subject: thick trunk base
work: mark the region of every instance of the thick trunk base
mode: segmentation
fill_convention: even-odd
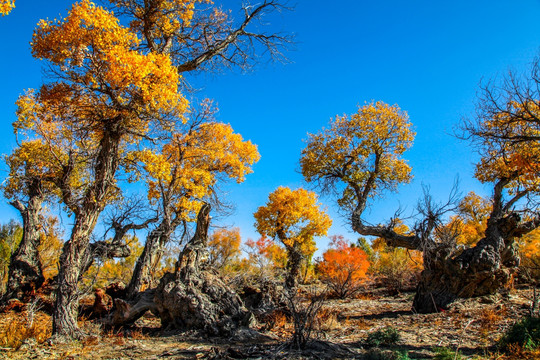
[[[218,277],[209,271],[202,271],[196,274],[191,274],[189,281],[178,279],[173,273],[167,273],[161,280],[156,292],[155,300],[160,318],[164,327],[186,330],[199,330],[211,336],[229,336],[242,327],[248,327],[255,321],[251,312],[246,308],[238,295]]]
[[[459,298],[470,298],[494,294],[511,279],[512,269],[504,269],[490,270],[474,273],[467,271],[451,271],[450,267],[445,269],[429,270],[423,270],[413,303],[413,311],[420,313],[430,313],[443,311],[448,309],[455,300]]]
[[[8,282],[6,292],[3,300],[5,302],[11,299],[17,299],[23,302],[28,302],[33,298],[37,290],[41,287],[45,280],[45,279],[38,265],[33,265],[28,262],[16,259],[12,259],[12,263],[10,264]]]

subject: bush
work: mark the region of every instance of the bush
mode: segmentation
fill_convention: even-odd
[[[519,345],[522,349],[530,351],[534,350],[540,347],[540,317],[532,317],[528,316],[517,322],[507,331],[499,343],[500,348],[504,351],[507,351],[511,345]]]
[[[321,280],[326,283],[336,296],[342,299],[352,295],[358,291],[366,277],[366,273],[370,264],[364,251],[358,247],[352,246],[348,243],[340,236],[334,236],[330,247],[323,255],[323,259],[317,266],[318,270],[321,275]]]
[[[461,353],[445,347],[435,348],[435,354],[434,359],[437,360],[459,360],[463,359]]]
[[[386,346],[395,344],[401,340],[399,333],[395,328],[390,327],[386,327],[386,328],[375,331],[376,332],[369,333],[367,338],[365,341],[366,345],[371,346]]]
[[[394,351],[386,350],[386,351],[376,348],[369,350],[366,354],[365,359],[368,360],[412,360],[406,351]]]

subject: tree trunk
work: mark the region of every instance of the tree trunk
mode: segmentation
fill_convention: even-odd
[[[207,257],[207,234],[210,217],[209,216],[210,206],[205,203],[199,212],[195,234],[181,254],[177,263],[175,274],[167,273],[161,280],[156,291],[155,300],[157,308],[163,327],[170,327],[186,330],[198,329],[209,335],[229,336],[240,327],[249,326],[253,320],[253,315],[245,307],[239,296],[217,276],[216,272],[204,268],[204,263]]]
[[[60,267],[58,275],[58,287],[56,295],[55,310],[53,314],[53,334],[76,339],[82,336],[77,324],[77,316],[79,296],[78,285],[84,267],[87,262],[89,241],[91,233],[95,226],[100,212],[95,210],[87,213],[85,217],[79,217],[72,231],[72,236],[64,245],[62,253],[60,257]]]
[[[15,201],[11,203],[21,214],[23,221],[23,232],[21,241],[18,247],[11,256],[9,268],[7,287],[4,297],[4,301],[15,298],[24,301],[26,296],[30,295],[42,285],[45,279],[42,272],[42,268],[38,253],[38,248],[40,244],[40,214],[44,198],[39,180],[34,180],[29,185],[29,200],[26,206],[21,201]]]
[[[515,247],[513,232],[517,227],[519,221],[514,213],[497,221],[491,221],[486,230],[486,237],[480,240],[475,247],[467,249],[460,253],[454,255],[451,250],[442,245],[424,253],[425,270],[421,273],[421,277],[413,303],[413,309],[420,313],[428,313],[446,310],[451,303],[459,298],[468,298],[493,294],[510,280],[515,267],[519,264],[519,255]]]
[[[297,285],[298,278],[300,271],[300,267],[302,259],[302,254],[296,249],[291,247],[287,248],[288,252],[287,271],[285,284],[286,288],[291,289],[295,288]]]
[[[69,240],[64,244],[63,251],[60,257],[60,266],[58,276],[58,286],[56,294],[55,309],[53,316],[53,335],[70,338],[79,338],[83,335],[77,324],[77,315],[79,295],[78,290],[78,282],[87,263],[88,249],[90,242],[90,236],[94,229],[99,216],[103,210],[114,186],[114,179],[118,165],[118,155],[121,136],[117,129],[118,123],[111,120],[107,125],[100,143],[99,150],[94,169],[95,176],[93,182],[88,188],[80,206],[75,208],[75,223]],[[69,188],[62,188],[63,193],[71,192]],[[74,208],[73,204],[66,204]]]
[[[137,260],[135,266],[131,279],[126,289],[126,299],[134,299],[144,285],[150,288],[151,284],[152,275],[151,273],[153,264],[155,264],[159,257],[159,252],[168,241],[171,233],[175,230],[176,225],[172,224],[169,219],[165,218],[158,226],[148,234],[143,251]]]

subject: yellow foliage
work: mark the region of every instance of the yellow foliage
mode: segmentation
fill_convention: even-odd
[[[15,149],[13,153],[5,158],[10,170],[9,176],[6,181],[2,186],[6,198],[11,199],[17,198],[19,193],[27,194],[27,186],[29,179],[41,179],[41,185],[45,191],[53,191],[54,187],[52,183],[53,179],[58,176],[60,169],[51,158],[51,154],[47,145],[42,140],[33,140],[29,141],[23,141],[19,147]]]
[[[530,277],[531,279],[536,281],[540,281],[540,229],[535,229],[535,230],[525,235],[518,240],[518,244],[520,251],[522,259],[520,267],[526,271],[526,275]]]
[[[235,180],[239,183],[244,180],[245,175],[252,172],[251,167],[260,157],[256,146],[249,141],[244,141],[241,135],[234,133],[232,127],[228,124],[212,122],[206,122],[185,133],[178,133],[174,134],[171,141],[164,145],[160,154],[156,154],[147,149],[135,152],[130,155],[134,161],[138,161],[142,163],[147,174],[148,198],[154,202],[160,199],[165,192],[172,207],[176,210],[183,213],[186,220],[192,220],[201,206],[201,200],[213,193],[216,182],[224,176]]]
[[[150,6],[152,11],[145,11],[143,4],[130,0],[108,0],[113,4],[121,8],[129,10],[135,18],[130,25],[133,30],[141,33],[148,32],[152,33],[152,36],[158,38],[170,36],[177,32],[180,28],[189,26],[194,13],[195,4],[198,2],[211,2],[207,0],[152,0]],[[147,24],[152,24],[152,28],[143,28]]]
[[[457,230],[457,243],[469,246],[475,245],[480,239],[484,237],[484,232],[487,226],[487,221],[492,209],[491,202],[470,191],[460,202],[458,208],[458,214],[452,217],[446,227],[452,228]]]
[[[482,160],[477,164],[475,176],[482,182],[494,182],[505,177],[513,181],[507,186],[512,194],[519,189],[525,189],[536,192],[540,191],[540,179],[537,175],[540,169],[540,144],[536,141],[515,141],[511,139],[534,139],[540,137],[540,129],[535,121],[529,121],[530,117],[535,119],[540,116],[540,108],[537,102],[527,102],[521,103],[512,101],[507,104],[508,110],[500,112],[491,118],[483,121],[480,125],[480,130],[494,135],[488,138],[483,139],[482,146]]]
[[[266,205],[259,207],[254,216],[256,220],[256,229],[262,235],[278,240],[289,250],[299,251],[305,257],[310,257],[316,250],[314,236],[325,236],[332,222],[326,212],[320,209],[320,205],[316,194],[301,188],[296,190],[292,190],[287,187],[279,187],[269,195],[269,199]]]
[[[19,138],[26,139],[10,160],[11,176],[5,190],[10,197],[25,191],[16,175],[30,171],[39,175],[39,180],[51,180],[45,185],[51,185],[51,191],[62,198],[70,211],[77,211],[75,199],[84,199],[85,190],[94,183],[96,160],[102,150],[111,165],[106,171],[106,191],[100,197],[100,204],[104,205],[118,197],[120,189],[115,183],[114,173],[119,165],[125,165],[124,156],[129,153],[129,146],[165,131],[170,132],[188,110],[188,102],[179,91],[179,74],[167,54],[145,53],[139,48],[140,40],[132,30],[122,26],[113,13],[102,8],[87,0],[82,0],[74,5],[66,18],[52,21],[42,19],[35,30],[31,46],[35,58],[46,60],[57,75],[54,82],[43,85],[39,91],[30,90],[18,100],[17,121],[13,124]],[[149,164],[152,157],[146,153]],[[61,193],[55,187],[61,187]]]
[[[15,1],[13,0],[0,0],[0,14],[2,14],[2,16],[9,14],[14,7],[15,9]]]
[[[136,49],[140,42],[137,35],[119,24],[119,20],[110,12],[87,0],[74,4],[67,18],[57,21],[41,20],[34,34],[32,42],[32,53],[36,58],[49,60],[53,64],[58,65],[66,73],[76,86],[64,87],[64,91],[73,101],[82,87],[94,93],[89,101],[101,107],[100,111],[110,110],[101,117],[113,119],[118,116],[124,117],[126,127],[134,127],[136,131],[145,133],[146,127],[140,120],[133,108],[138,111],[170,113],[180,116],[187,110],[187,102],[178,91],[179,74],[167,55],[150,53],[145,55]]]
[[[407,162],[399,157],[412,145],[415,134],[411,129],[411,124],[407,115],[396,105],[391,106],[381,102],[372,102],[358,109],[357,114],[338,116],[330,123],[330,128],[324,129],[321,133],[309,136],[306,148],[302,151],[301,164],[302,173],[308,182],[315,181],[319,182],[324,186],[334,186],[338,180],[343,181],[346,185],[339,203],[343,206],[349,205],[358,195],[354,190],[369,187],[369,196],[373,197],[385,190],[395,190],[398,184],[411,181],[411,169]]]

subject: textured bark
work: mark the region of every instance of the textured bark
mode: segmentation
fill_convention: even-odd
[[[163,327],[185,330],[192,329],[199,330],[209,335],[218,336],[230,336],[237,328],[250,326],[253,321],[253,315],[246,308],[238,295],[215,274],[209,271],[202,271],[196,274],[191,274],[189,282],[180,280],[175,274],[167,273],[162,279],[156,291],[155,299],[158,311]]]
[[[153,266],[159,259],[161,249],[168,241],[172,232],[174,231],[175,227],[166,216],[157,227],[148,234],[143,251],[137,260],[134,269],[131,279],[126,289],[127,295],[127,299],[134,299],[135,297],[143,287],[151,287],[151,282],[152,278],[151,273]]]
[[[434,312],[446,309],[455,300],[459,298],[468,298],[492,294],[503,286],[507,284],[520,261],[518,252],[515,246],[513,232],[518,228],[519,218],[516,214],[512,214],[496,221],[491,220],[486,231],[486,237],[480,240],[475,247],[467,249],[460,253],[455,254],[447,248],[442,246],[424,253],[425,269],[422,274],[413,303],[414,310],[421,313]]]
[[[113,187],[115,174],[118,166],[118,154],[121,135],[117,129],[118,123],[111,120],[100,142],[99,151],[94,169],[95,175],[93,182],[88,188],[80,206],[72,204],[68,188],[63,187],[64,199],[69,207],[75,211],[75,223],[70,238],[64,245],[60,260],[60,266],[58,276],[58,286],[56,294],[55,310],[53,314],[53,335],[70,338],[79,338],[83,335],[77,324],[77,315],[79,295],[77,285],[88,259],[88,250],[91,234],[94,229],[98,219],[106,204],[106,199]]]
[[[8,277],[6,292],[3,299],[4,302],[16,298],[23,301],[43,284],[44,280],[41,263],[38,254],[38,248],[40,244],[40,213],[44,199],[39,181],[35,180],[29,187],[29,200],[26,206],[21,201],[15,201],[11,203],[21,214],[23,221],[23,232],[21,241],[18,247],[11,256]]]
[[[109,324],[117,326],[124,325],[128,325],[133,323],[141,317],[149,310],[153,313],[157,313],[155,299],[154,301],[155,293],[155,289],[149,289],[138,294],[133,301],[129,302],[119,299],[114,299],[114,306],[115,308],[108,321]]]
[[[175,273],[167,273],[161,280],[156,291],[155,301],[163,327],[182,329],[195,329],[200,330],[209,335],[226,336],[232,334],[236,329],[251,325],[254,316],[247,310],[242,301],[233,289],[225,284],[215,272],[204,268],[204,262],[207,257],[207,237],[210,206],[205,204],[199,212],[195,234],[183,251],[178,260]]]
[[[300,267],[302,259],[302,254],[298,250],[291,247],[292,248],[288,248],[288,253],[287,272],[286,276],[285,285],[288,289],[292,289],[296,287],[300,271]]]

